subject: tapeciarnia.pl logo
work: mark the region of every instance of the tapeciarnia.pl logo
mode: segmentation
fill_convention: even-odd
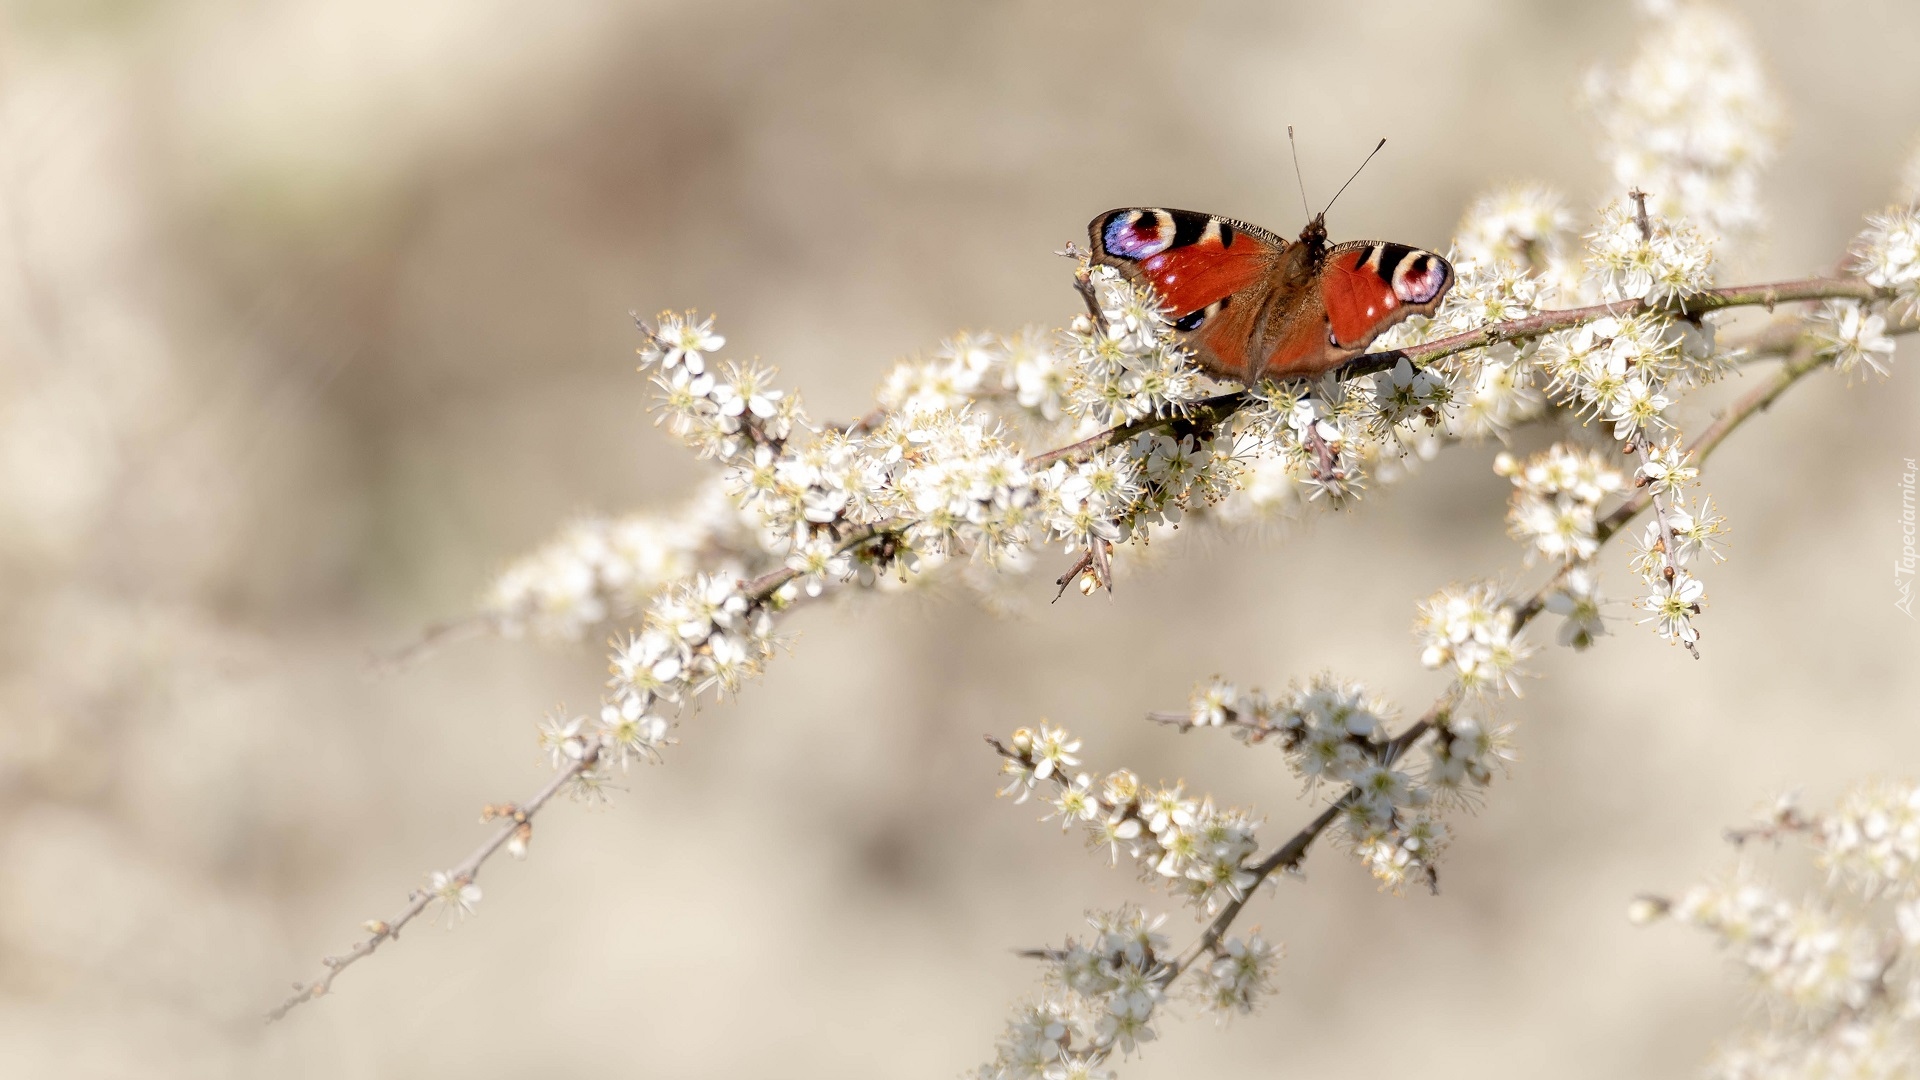
[[[1900,487],[1902,498],[1900,525],[1902,536],[1901,556],[1894,564],[1896,598],[1894,606],[1913,618],[1913,581],[1916,569],[1916,519],[1915,496],[1916,466],[1915,458],[1903,459],[1904,471],[1901,476]]]

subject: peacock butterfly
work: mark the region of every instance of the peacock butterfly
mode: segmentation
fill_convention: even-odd
[[[1171,311],[1177,336],[1208,372],[1250,385],[1261,378],[1316,377],[1363,353],[1379,334],[1412,315],[1432,315],[1455,279],[1451,265],[1437,253],[1388,241],[1354,241],[1329,246],[1323,211],[1313,216],[1294,243],[1245,222],[1207,214],[1164,208],[1120,208],[1100,214],[1089,225],[1093,264],[1113,267],[1137,285],[1150,285]]]

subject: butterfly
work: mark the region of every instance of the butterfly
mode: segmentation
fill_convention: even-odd
[[[1446,259],[1434,252],[1386,241],[1353,241],[1329,246],[1324,212],[1314,215],[1293,243],[1260,227],[1215,215],[1165,208],[1121,208],[1102,213],[1089,224],[1092,264],[1112,267],[1136,285],[1150,286],[1170,309],[1176,337],[1209,373],[1250,385],[1264,378],[1317,377],[1360,355],[1385,330],[1413,315],[1432,315],[1453,283],[1454,271]]]

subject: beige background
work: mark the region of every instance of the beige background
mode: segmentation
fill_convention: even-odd
[[[603,676],[600,649],[469,642],[397,678],[369,679],[363,656],[471,603],[491,571],[577,512],[667,503],[692,486],[697,466],[646,421],[627,310],[717,310],[732,348],[776,362],[822,417],[862,412],[885,365],[956,330],[1062,321],[1076,306],[1057,249],[1106,206],[1145,202],[1220,210],[1290,232],[1299,222],[1283,127],[1299,124],[1309,189],[1322,200],[1379,134],[1391,142],[1333,214],[1335,233],[1442,245],[1467,199],[1493,182],[1536,176],[1590,207],[1607,192],[1572,100],[1587,64],[1628,50],[1632,22],[1612,5],[1008,3],[614,3],[609,0],[12,0],[0,5],[0,597],[0,1056],[10,1077],[952,1076],[981,1059],[1035,970],[1007,950],[1068,934],[1085,908],[1156,897],[1003,801],[979,736],[1051,716],[1085,734],[1090,765],[1175,777],[1260,807],[1280,835],[1310,813],[1277,756],[1143,724],[1214,670],[1274,688],[1329,665],[1418,710],[1437,689],[1407,635],[1414,602],[1451,578],[1518,571],[1490,446],[1454,451],[1412,482],[1284,535],[1196,542],[1114,595],[997,622],[960,599],[848,600],[795,617],[796,649],[740,700],[695,718],[666,766],[635,773],[613,807],[543,818],[530,861],[489,868],[481,914],[452,934],[423,925],[278,1028],[256,1019],[315,959],[475,843],[480,803],[525,795],[542,780],[531,723],[555,702],[591,703]],[[1856,776],[1920,774],[1920,628],[1891,607],[1900,458],[1920,453],[1912,344],[1893,380],[1861,387],[1822,377],[1735,438],[1706,479],[1736,526],[1730,562],[1712,571],[1701,663],[1628,626],[1587,657],[1549,648],[1517,709],[1523,763],[1460,828],[1440,897],[1379,895],[1358,865],[1329,848],[1255,916],[1290,952],[1268,1007],[1227,1027],[1177,1022],[1125,1076],[1680,1076],[1749,1005],[1703,939],[1624,922],[1633,892],[1679,886],[1724,864],[1718,830],[1783,786],[1825,797]],[[1746,5],[1793,120],[1765,193],[1777,226],[1751,273],[1784,276],[1828,266],[1920,134],[1920,9],[1887,3]],[[1630,587],[1617,550],[1606,574],[1616,596]]]

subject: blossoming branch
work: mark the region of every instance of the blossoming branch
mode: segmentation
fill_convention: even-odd
[[[558,794],[602,800],[615,773],[660,757],[689,708],[736,691],[774,656],[788,610],[832,595],[960,585],[992,605],[1021,603],[1035,569],[1085,593],[1111,587],[1139,548],[1258,519],[1338,508],[1452,445],[1505,439],[1522,426],[1553,428],[1559,441],[1525,460],[1503,451],[1494,467],[1515,486],[1506,526],[1546,579],[1526,595],[1483,582],[1442,589],[1417,610],[1422,663],[1448,676],[1437,703],[1395,735],[1391,705],[1335,675],[1317,675],[1273,699],[1218,680],[1204,684],[1176,727],[1223,727],[1250,744],[1279,746],[1292,770],[1330,802],[1311,823],[1261,857],[1256,816],[1119,769],[1098,780],[1076,771],[1080,742],[1049,724],[997,744],[1017,797],[1049,784],[1054,816],[1188,901],[1207,923],[1192,946],[1170,955],[1161,919],[1134,908],[1092,917],[1092,935],[1050,950],[1042,994],[1018,1013],[986,1077],[1093,1076],[1152,1036],[1158,1011],[1181,976],[1207,1006],[1230,1011],[1253,1007],[1278,957],[1277,943],[1227,932],[1254,892],[1335,826],[1385,886],[1436,881],[1447,810],[1484,788],[1510,759],[1511,730],[1495,716],[1534,647],[1523,632],[1543,614],[1558,616],[1560,642],[1586,649],[1608,632],[1599,558],[1608,538],[1627,534],[1640,622],[1698,655],[1708,580],[1728,523],[1698,486],[1700,465],[1725,436],[1816,370],[1886,375],[1897,335],[1920,328],[1920,212],[1908,204],[1868,216],[1839,273],[1758,285],[1720,285],[1721,251],[1750,239],[1763,221],[1753,200],[1778,114],[1739,26],[1708,6],[1686,4],[1650,11],[1639,56],[1589,85],[1616,194],[1581,231],[1565,198],[1538,184],[1499,189],[1469,206],[1448,253],[1458,280],[1432,318],[1406,321],[1345,369],[1310,383],[1215,384],[1191,361],[1160,298],[1075,253],[1074,280],[1087,308],[1060,331],[961,336],[886,375],[874,411],[852,423],[818,423],[769,367],[719,360],[726,343],[711,318],[669,312],[641,326],[640,368],[655,393],[656,421],[717,469],[679,512],[582,522],[501,574],[475,618],[431,630],[428,642],[477,630],[563,641],[617,626],[607,692],[596,711],[547,717],[538,734],[555,772],[531,800],[488,808],[489,840],[304,982],[273,1016],[330,991],[336,977],[430,910],[464,913],[480,900],[477,873],[499,849],[525,855],[536,815]],[[1781,366],[1705,430],[1683,433],[1673,407],[1694,390],[1777,357]],[[1805,304],[1761,328],[1722,325],[1731,311]]]

